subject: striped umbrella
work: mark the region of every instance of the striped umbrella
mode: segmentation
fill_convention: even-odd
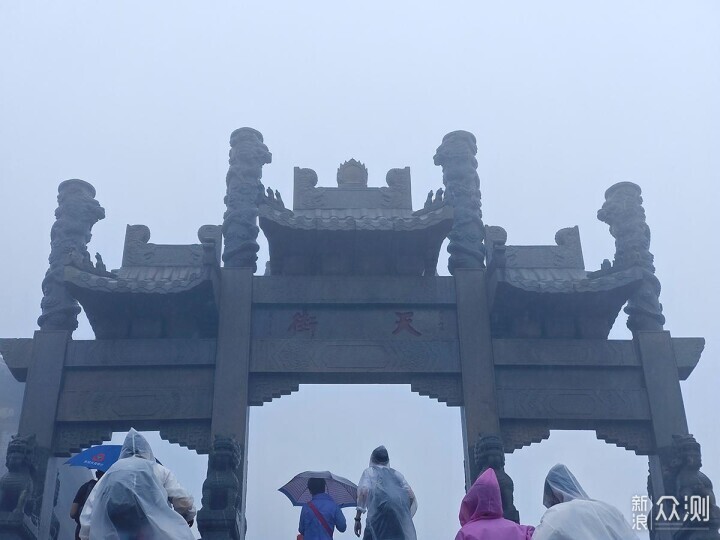
[[[301,506],[311,500],[312,496],[308,489],[307,483],[310,478],[322,478],[326,481],[327,492],[340,507],[352,507],[356,506],[357,496],[357,486],[351,481],[327,471],[305,471],[297,475],[278,490],[287,496],[294,506]]]

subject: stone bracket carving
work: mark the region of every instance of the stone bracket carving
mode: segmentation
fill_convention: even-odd
[[[646,422],[596,422],[596,432],[597,438],[634,452],[638,455],[648,455],[654,452],[655,446],[651,425]]]
[[[112,435],[112,428],[108,427],[107,423],[98,424],[94,423],[57,423],[55,429],[53,454],[56,456],[69,456],[91,446],[100,444],[111,439]]]
[[[459,406],[463,405],[462,386],[460,375],[445,375],[439,374],[437,375],[412,376],[411,381],[411,390],[421,395],[435,399],[450,406]]]
[[[252,374],[249,379],[248,404],[252,406],[260,406],[284,395],[289,395],[299,389],[299,384],[297,381],[297,376],[291,376],[279,374]]]
[[[510,453],[516,450],[534,443],[538,443],[549,438],[550,434],[549,425],[547,421],[535,421],[501,420],[500,427],[503,444],[505,452]]]
[[[210,451],[210,421],[183,421],[175,422],[169,421],[162,423],[159,431],[161,438],[171,443],[178,444],[191,450],[195,450],[199,454],[208,454]]]

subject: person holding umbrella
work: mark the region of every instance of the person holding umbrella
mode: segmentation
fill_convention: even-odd
[[[304,540],[327,540],[332,537],[335,528],[342,533],[347,529],[346,520],[340,507],[326,491],[326,481],[322,478],[310,478],[306,484],[313,499],[303,505],[300,516],[298,531]]]
[[[418,540],[412,519],[417,509],[417,501],[413,491],[401,473],[389,467],[389,456],[385,446],[380,446],[372,452],[369,467],[363,472],[358,486],[357,507],[354,529],[356,536],[360,537],[362,530],[361,515],[367,511],[366,525],[363,540]]]

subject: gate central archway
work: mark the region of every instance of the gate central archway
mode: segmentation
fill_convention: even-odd
[[[45,461],[49,455],[66,455],[130,427],[159,431],[163,438],[202,452],[235,452],[238,467],[227,471],[213,470],[212,460],[203,492],[219,491],[226,506],[202,509],[197,518],[204,539],[243,538],[248,409],[294,391],[303,383],[407,383],[414,391],[461,408],[467,484],[480,473],[474,450],[480,436],[499,436],[506,453],[548,437],[551,429],[594,429],[599,438],[650,457],[653,496],[672,495],[677,487],[662,466],[688,434],[679,380],[687,378],[698,361],[705,342],[699,338],[673,338],[665,331],[639,187],[625,182],[610,188],[598,217],[609,224],[617,245],[614,261],[593,272],[585,271],[577,228],[561,229],[551,246],[511,246],[503,229],[483,225],[474,136],[464,131],[446,135],[434,159],[443,169],[443,188],[429,195],[423,210],[412,210],[409,168],[388,171],[386,188],[367,187],[367,169],[354,159],[340,165],[337,188],[318,188],[313,170],[295,168],[294,210],[285,209],[281,194],[260,184],[262,166],[272,158],[258,131],[243,127],[232,134],[224,224],[200,228],[198,245],[175,246],[152,244],[147,226],[128,226],[122,268],[110,273],[99,258],[94,265],[86,249],[93,224],[104,216],[91,185],[77,179],[60,184],[49,269],[43,284],[43,310],[34,339],[0,340],[0,348],[16,379],[28,381],[16,450],[34,451],[36,502],[41,498]],[[0,529],[17,538],[32,537],[32,516],[39,506],[0,520]],[[256,275],[258,220],[269,241],[270,263],[265,276]],[[608,332],[625,303],[633,340],[608,340]],[[80,303],[85,309],[97,339],[72,341]],[[440,245],[448,236],[451,276],[435,275]]]

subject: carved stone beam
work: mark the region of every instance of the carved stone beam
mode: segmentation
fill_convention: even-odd
[[[620,182],[610,187],[605,194],[605,202],[597,214],[598,219],[610,225],[610,233],[615,239],[616,252],[613,263],[613,270],[623,270],[634,266],[643,269],[644,279],[642,285],[631,297],[625,310],[628,315],[627,327],[632,331],[662,331],[665,319],[662,313],[662,306],[659,301],[661,286],[659,281],[655,275],[654,258],[649,249],[651,237],[650,230],[646,222],[640,186],[630,182]]]
[[[42,283],[43,297],[41,303],[42,313],[37,322],[42,331],[55,331],[60,330],[73,331],[78,327],[77,316],[81,310],[80,306],[67,290],[63,282],[65,266],[71,264],[82,269],[95,269],[86,247],[92,237],[91,231],[94,224],[105,217],[105,211],[95,199],[95,188],[84,180],[72,179],[60,183],[58,190],[58,207],[55,212],[56,220],[51,229],[51,250],[49,258],[50,266]]]
[[[445,190],[445,202],[454,208],[454,221],[452,230],[448,236],[450,242],[448,248],[449,255],[449,272],[454,275],[456,268],[483,268],[485,264],[484,227],[482,220],[480,183],[476,169],[478,165],[476,157],[477,149],[475,135],[466,131],[456,131],[446,134],[434,157],[434,164],[442,167]]]
[[[260,132],[251,128],[245,127],[235,130],[231,135],[229,161],[230,166],[226,177],[227,191],[225,198],[226,210],[223,223],[224,251],[222,258],[226,267],[251,267],[254,273],[257,269],[257,254],[259,247],[257,240],[259,229],[257,225],[259,201],[263,193],[263,187],[261,182],[263,165],[271,162],[272,156],[264,142]]]

